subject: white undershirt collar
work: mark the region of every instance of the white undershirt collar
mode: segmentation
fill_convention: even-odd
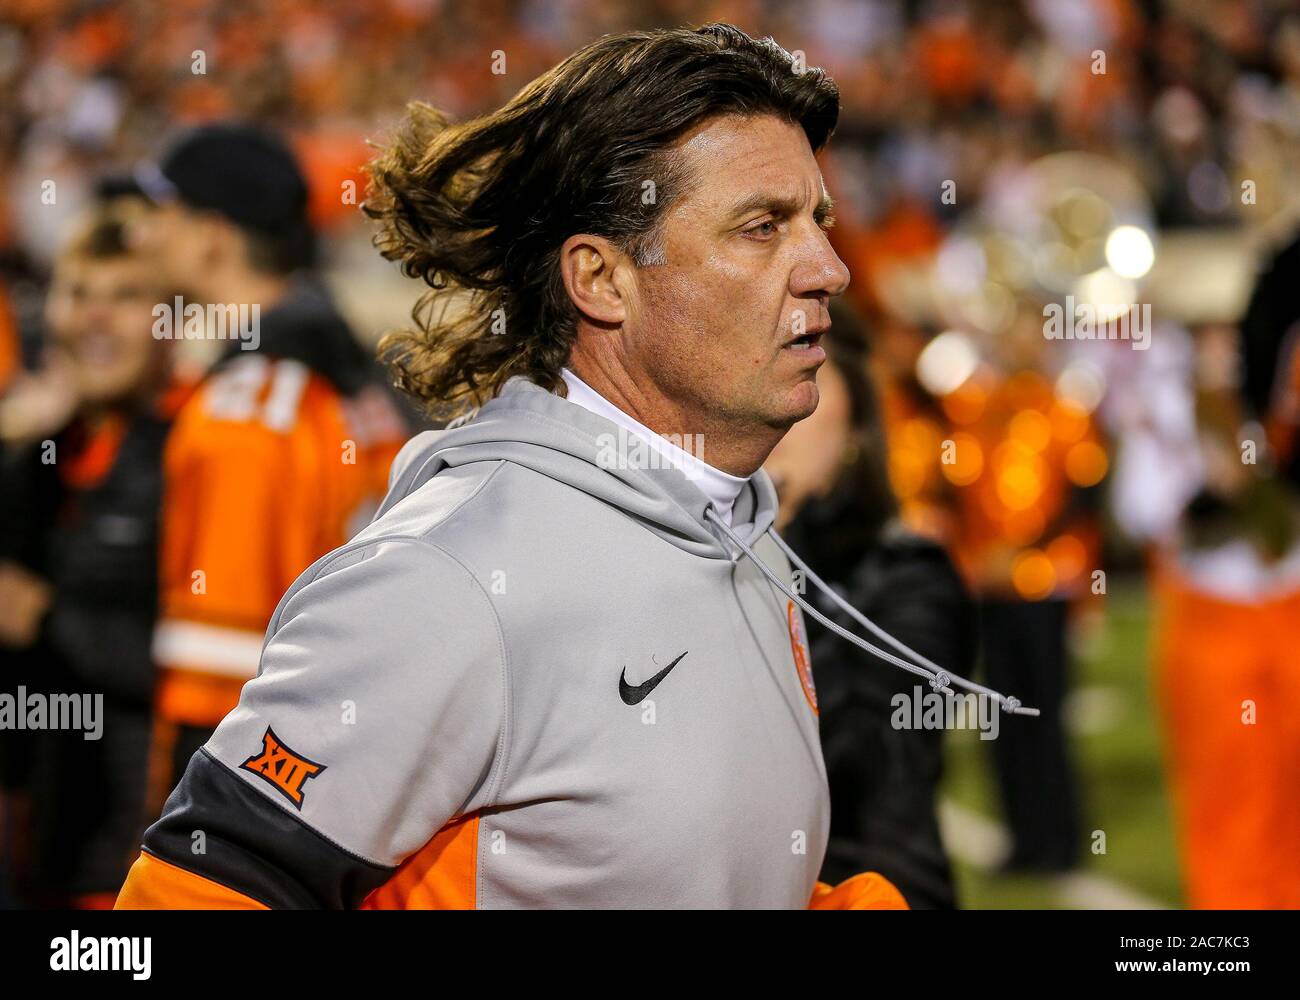
[[[642,439],[662,456],[685,473],[705,495],[726,523],[730,526],[735,502],[749,480],[731,475],[708,464],[699,458],[643,425],[589,386],[568,368],[563,368],[562,376],[567,387],[567,399],[589,411],[610,421]]]

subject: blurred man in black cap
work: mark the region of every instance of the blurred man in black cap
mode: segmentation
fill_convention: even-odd
[[[369,353],[359,345],[328,295],[309,273],[315,253],[306,182],[291,151],[273,136],[243,125],[218,123],[189,132],[168,150],[158,164],[135,171],[135,183],[156,206],[141,234],[168,283],[184,291],[183,300],[159,304],[154,335],[224,340],[218,362],[179,415],[167,446],[161,555],[161,610],[153,648],[159,667],[151,797],[158,804],[191,755],[236,703],[242,684],[256,674],[263,631],[281,595],[305,568],[365,524],[385,489],[388,465],[408,433]],[[239,317],[235,336],[223,325],[227,317]]]

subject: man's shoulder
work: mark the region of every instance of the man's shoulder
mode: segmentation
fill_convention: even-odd
[[[585,502],[599,503],[580,491],[523,466],[503,459],[443,468],[395,501],[390,495],[381,514],[356,536],[356,542],[401,536],[437,543],[446,542],[462,549],[477,540],[488,542],[520,532],[530,533],[546,529],[548,519],[574,520],[574,507]],[[394,463],[393,487],[402,490],[402,455]],[[563,493],[563,503],[557,503],[556,492]]]
[[[495,491],[493,482],[500,478],[507,464],[499,461],[476,463],[462,467],[444,469],[391,505],[353,539],[353,544],[367,545],[388,539],[403,538],[432,542],[455,531],[456,518],[469,506],[490,506]]]
[[[446,601],[479,600],[468,592],[490,587],[495,569],[537,556],[553,566],[556,558],[589,559],[592,554],[574,541],[589,520],[579,508],[586,502],[600,504],[579,491],[509,461],[495,459],[440,470],[395,502],[386,501],[385,510],[346,544],[321,559],[298,580],[295,591],[332,576],[341,585],[344,577],[368,587],[404,589],[416,585]]]
[[[390,496],[382,513],[356,535],[344,549],[371,551],[387,542],[419,542],[472,567],[498,565],[505,551],[517,558],[529,550],[531,539],[565,534],[584,518],[575,508],[585,501],[597,503],[579,491],[509,461],[497,460],[444,468],[396,501]],[[555,497],[555,491],[564,491],[565,497]]]
[[[284,596],[272,620],[273,629],[302,610],[342,590],[354,595],[347,603],[363,621],[381,622],[406,599],[401,595],[421,594],[441,607],[467,609],[485,603],[480,578],[456,552],[456,546],[445,545],[448,524],[455,522],[456,515],[488,486],[494,471],[472,466],[465,470],[447,470],[372,521],[348,542],[321,557],[303,573]]]

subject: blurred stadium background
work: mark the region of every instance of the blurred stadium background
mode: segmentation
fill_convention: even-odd
[[[1068,603],[1072,673],[1063,716],[1080,785],[1080,865],[1072,872],[1003,872],[1009,838],[988,746],[971,733],[949,733],[940,819],[964,907],[1184,906],[1186,901],[1156,666],[1150,553],[1213,477],[1187,455],[1216,440],[1231,453],[1241,423],[1217,429],[1204,401],[1236,383],[1236,334],[1261,265],[1295,232],[1300,141],[1300,9],[1279,0],[809,0],[805,3],[347,0],[118,2],[6,0],[0,25],[0,385],[39,362],[48,267],[68,226],[105,171],[127,169],[155,154],[163,137],[188,124],[235,117],[264,124],[290,138],[308,174],[331,287],[357,330],[370,339],[403,322],[419,290],[375,254],[359,210],[368,147],[417,96],[461,118],[494,107],[579,45],[610,31],[721,20],[776,39],[837,79],[843,99],[842,121],[824,161],[839,220],[833,238],[855,277],[850,296],[867,329],[887,419],[891,477],[909,523],[946,541],[976,592]],[[1149,303],[1154,319],[1150,352],[1119,344],[1051,342],[1041,336],[1041,304],[1067,294],[1096,303]],[[937,461],[943,441],[965,434],[979,460]],[[1092,830],[1106,832],[1105,854],[1086,850]],[[1295,827],[1273,830],[1284,852],[1295,844]],[[1093,587],[1093,568],[1106,570],[1105,595]],[[49,180],[58,190],[54,205],[39,196]]]

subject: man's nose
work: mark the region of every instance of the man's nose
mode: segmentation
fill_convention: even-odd
[[[100,327],[107,323],[111,317],[110,303],[104,296],[92,295],[84,301],[81,313],[81,317],[85,326],[90,329]]]
[[[838,296],[848,289],[850,281],[850,271],[836,253],[824,231],[817,227],[792,274],[791,291],[795,296]]]
[[[162,224],[160,218],[147,216],[132,222],[127,233],[127,241],[133,250],[149,252],[157,251],[162,242]],[[157,212],[150,215],[156,216]]]

